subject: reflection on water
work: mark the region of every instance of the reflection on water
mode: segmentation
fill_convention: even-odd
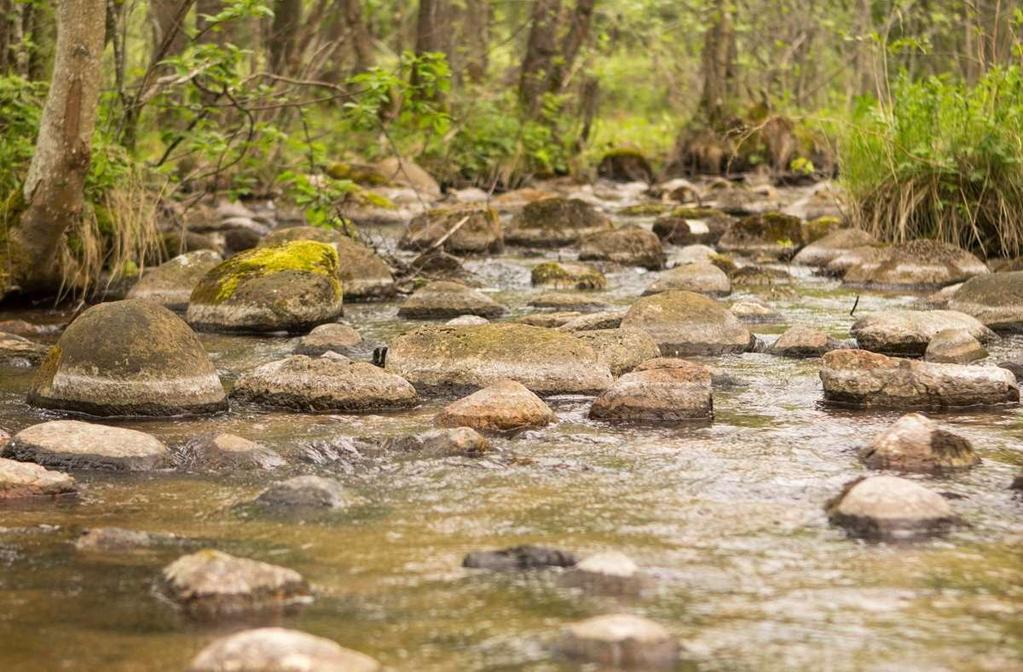
[[[716,422],[705,428],[627,428],[588,421],[586,398],[554,399],[559,425],[496,442],[497,452],[485,459],[417,459],[380,453],[355,440],[424,431],[441,401],[398,415],[344,416],[269,413],[241,405],[214,419],[130,422],[174,445],[206,430],[228,431],[263,442],[290,459],[294,471],[315,471],[340,478],[356,503],[343,513],[302,523],[253,515],[240,505],[258,493],[270,476],[81,475],[82,495],[76,502],[29,504],[0,510],[0,670],[181,670],[200,647],[224,631],[183,621],[153,590],[160,568],[186,550],[206,545],[297,569],[314,584],[319,598],[310,609],[279,621],[373,655],[393,670],[575,670],[551,657],[547,643],[569,620],[623,609],[661,621],[684,641],[688,665],[701,670],[1023,670],[1023,505],[1005,490],[1023,463],[1023,424],[1018,411],[948,413],[940,420],[971,439],[985,462],[977,469],[930,483],[937,490],[957,496],[952,505],[971,523],[943,540],[898,547],[852,542],[826,524],[821,505],[861,471],[855,448],[898,416],[894,413],[837,411],[823,408],[816,363],[749,354],[711,360],[739,382],[715,393]],[[653,593],[634,599],[586,597],[558,585],[554,573],[490,574],[461,570],[461,558],[469,550],[536,542],[578,552],[621,549],[659,580]],[[813,324],[846,339],[856,293],[802,273],[797,295],[770,301],[789,323]],[[82,555],[72,544],[83,527],[114,526],[173,533],[189,540],[187,545],[122,555]],[[228,383],[238,371],[289,353],[293,339],[204,335],[203,341]],[[512,254],[498,264],[473,264],[517,316],[528,311],[528,268],[541,259]],[[0,426],[12,431],[57,415],[28,408],[22,400],[32,372],[0,368]],[[388,304],[347,306],[346,317],[366,338],[366,353],[405,328]],[[612,272],[605,301],[624,304],[652,280],[650,273]],[[911,304],[915,297],[863,294],[856,314]],[[313,466],[306,447],[343,444],[336,461]],[[1016,336],[993,347],[995,358],[1023,345]],[[780,328],[757,330],[768,341]]]

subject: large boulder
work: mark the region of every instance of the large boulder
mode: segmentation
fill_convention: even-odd
[[[968,468],[979,464],[980,460],[968,439],[943,429],[938,424],[920,413],[912,413],[904,416],[876,437],[859,451],[859,457],[867,466],[876,469],[888,469],[909,472],[938,472]]]
[[[867,246],[874,244],[875,240],[872,235],[860,229],[852,228],[845,228],[833,232],[809,244],[799,251],[793,259],[793,263],[801,265],[817,267],[825,267],[849,249]]]
[[[166,446],[153,436],[139,431],[70,420],[56,420],[31,426],[16,434],[3,450],[3,455],[16,460],[32,462],[48,467],[71,470],[143,471],[169,466],[170,454]]]
[[[321,412],[368,412],[412,407],[419,401],[415,390],[405,379],[368,363],[351,361],[339,355],[330,354],[318,358],[296,355],[262,365],[241,375],[232,392],[232,397],[270,407]]]
[[[49,470],[40,465],[3,458],[0,458],[0,502],[13,499],[51,497],[75,494],[76,486],[74,478],[63,472]]]
[[[569,625],[563,631],[559,648],[569,658],[619,669],[674,669],[678,663],[680,655],[680,647],[677,640],[664,628],[658,624],[642,617],[626,614],[614,614],[595,617]]]
[[[604,275],[597,269],[586,264],[571,262],[557,262],[552,261],[539,264],[531,270],[531,285],[560,289],[591,290],[601,290],[606,288],[607,281]]]
[[[236,557],[216,550],[206,549],[189,555],[183,556],[164,568],[162,572],[163,586],[168,596],[190,616],[204,618],[237,617],[255,613],[270,612],[274,613],[287,612],[311,602],[312,598],[307,584],[299,573],[290,569],[253,560]]]
[[[338,273],[342,283],[345,301],[369,301],[393,297],[397,290],[396,285],[390,266],[370,248],[336,230],[309,226],[295,226],[276,230],[263,239],[261,246],[272,246],[302,240],[320,242],[333,246],[338,254]]]
[[[742,218],[733,225],[722,237],[718,243],[719,249],[752,257],[763,256],[775,259],[789,259],[803,243],[803,222],[799,218],[779,213],[767,213]]]
[[[473,315],[490,319],[502,316],[508,310],[482,292],[459,283],[446,281],[434,281],[419,289],[401,304],[397,316],[408,319],[431,320],[446,320],[466,315]]]
[[[875,540],[909,540],[947,531],[958,520],[947,501],[939,494],[917,483],[899,477],[882,475],[859,479],[847,485],[839,495],[827,503],[826,512],[831,522],[846,529],[850,535]]]
[[[35,406],[106,416],[161,416],[215,412],[227,409],[226,394],[215,369],[198,338],[180,318],[165,308],[147,301],[127,300],[96,305],[83,312],[64,332],[36,373],[28,394],[28,402]]]
[[[712,386],[711,371],[707,367],[680,359],[658,359],[653,365],[625,374],[595,400],[589,412],[590,417],[604,420],[655,421],[709,420],[713,418]]]
[[[582,238],[595,233],[612,228],[610,220],[587,203],[579,199],[548,198],[526,204],[505,229],[505,241],[510,244],[533,247],[557,247],[574,244]]]
[[[728,309],[713,299],[690,291],[673,290],[641,298],[631,306],[622,322],[622,327],[631,327],[643,330],[650,334],[658,344],[662,355],[667,356],[714,355],[749,351],[755,342],[753,336]]]
[[[539,395],[570,394],[593,394],[606,389],[613,381],[608,365],[599,360],[593,349],[569,333],[526,325],[509,323],[462,327],[426,327],[405,334],[392,340],[386,361],[387,369],[407,379],[419,389],[436,389],[452,391],[479,389],[506,378],[518,381]]]
[[[222,255],[210,250],[195,250],[178,256],[154,268],[145,270],[138,281],[127,293],[127,298],[152,301],[172,310],[183,312],[187,309],[191,294],[194,288],[210,270],[223,261]]]
[[[987,342],[996,338],[995,334],[980,322],[966,314],[954,311],[935,310],[931,311],[897,310],[889,310],[861,317],[849,329],[861,349],[892,355],[922,356],[933,338],[940,332],[949,329],[963,329],[980,341]]]
[[[643,362],[657,357],[660,351],[658,345],[649,334],[639,329],[631,328],[607,328],[601,329],[567,330],[594,349],[599,360],[610,367],[612,375],[617,377],[630,371]]]
[[[661,216],[654,222],[652,230],[663,242],[683,246],[696,244],[715,245],[734,224],[735,219],[718,210],[703,208],[692,208],[685,207],[674,209],[671,213]]]
[[[452,254],[483,254],[500,252],[503,247],[503,235],[499,217],[496,211],[488,207],[472,206],[458,206],[437,208],[421,214],[412,219],[398,245],[404,249],[421,250],[439,247]]]
[[[934,289],[964,281],[974,276],[988,274],[988,268],[981,260],[961,248],[935,240],[918,239],[882,248],[866,254],[856,263],[846,271],[843,280],[848,284],[867,287],[899,289]]]
[[[892,358],[863,350],[835,350],[824,355],[820,376],[823,384],[825,400],[837,404],[864,407],[897,408],[917,408],[921,409],[988,405],[1019,404],[1019,388],[1012,372],[1002,368],[951,364],[940,364],[914,360]]]
[[[992,329],[1010,331],[1023,331],[1023,271],[1016,271],[977,276],[969,279],[963,285],[953,296],[949,304],[950,308],[973,316]]]
[[[636,226],[626,226],[614,230],[604,231],[588,236],[580,241],[579,256],[580,260],[609,261],[628,266],[636,266],[654,270],[664,268],[665,256],[660,240],[655,234]]]
[[[217,639],[201,651],[191,662],[187,672],[377,672],[381,668],[377,661],[363,654],[340,646],[331,640],[296,631],[279,628],[260,628],[246,630]]]
[[[673,290],[685,290],[711,296],[726,296],[731,293],[731,282],[727,274],[716,266],[708,262],[697,262],[684,264],[665,272],[644,290],[644,295],[651,295]]]
[[[434,419],[435,424],[442,427],[466,427],[485,432],[511,432],[545,426],[556,420],[556,415],[545,402],[520,383],[513,380],[501,380],[445,407]]]
[[[200,330],[226,332],[304,332],[320,324],[335,321],[342,311],[342,287],[337,250],[330,245],[314,241],[300,240],[294,242],[263,247],[243,252],[225,261],[208,273],[193,291],[187,313],[188,322]]]

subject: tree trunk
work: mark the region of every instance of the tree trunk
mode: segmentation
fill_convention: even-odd
[[[531,24],[525,55],[521,67],[519,90],[520,103],[528,116],[535,117],[541,108],[542,98],[552,67],[553,60],[557,53],[557,32],[560,9],[560,0],[534,0],[530,22]]]
[[[18,225],[9,230],[6,249],[0,248],[0,254],[6,254],[7,279],[0,287],[16,285],[32,293],[52,291],[59,287],[59,270],[55,261],[62,236],[69,225],[81,217],[84,203],[84,182],[90,167],[92,135],[95,125],[101,76],[101,61],[105,32],[105,0],[60,0],[56,6],[58,29],[53,78],[43,112],[34,155],[25,181],[23,193],[25,206]]]
[[[417,19],[415,54],[420,55],[428,53],[443,53],[448,56],[451,42],[448,34],[448,16],[446,4],[446,0],[420,0]],[[413,86],[418,84],[414,70],[412,81]]]
[[[186,13],[182,11],[185,0],[150,0],[149,7],[153,39],[153,48],[152,61],[159,61],[181,54],[187,43],[184,21]]]
[[[269,47],[269,65],[272,72],[282,74],[289,72],[296,52],[296,38],[301,26],[302,16],[302,0],[274,0],[274,16],[270,34]]]
[[[342,0],[344,17],[355,59],[354,72],[363,72],[373,67],[375,60],[373,50],[373,41],[363,17],[362,4],[361,0]]]
[[[488,68],[491,13],[490,4],[487,0],[467,0],[466,14],[464,23],[465,63],[465,71],[469,80],[477,84],[481,83],[485,77]]]
[[[729,105],[734,95],[735,62],[735,35],[732,17],[734,10],[733,3],[729,0],[715,0],[711,16],[711,22],[706,32],[702,61],[704,86],[700,104],[700,110],[708,123],[712,126],[716,127],[726,120]]]
[[[30,80],[37,81],[45,81],[49,79],[54,58],[55,43],[57,38],[56,33],[56,23],[53,6],[48,2],[25,4],[24,13],[23,34],[31,46],[27,58],[25,69]]]
[[[594,0],[578,0],[570,18],[571,23],[568,32],[563,41],[561,56],[552,62],[547,88],[548,93],[559,94],[563,90],[579,52],[588,39],[594,7]]]

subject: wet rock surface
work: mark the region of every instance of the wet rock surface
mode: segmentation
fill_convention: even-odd
[[[57,471],[53,471],[37,464],[0,458],[0,501],[25,498],[54,497],[73,494],[76,490],[76,484],[74,478],[67,474]]]
[[[279,613],[292,611],[311,601],[311,595],[305,581],[299,573],[287,568],[231,555],[216,550],[206,549],[177,559],[162,570],[163,587],[169,598],[175,602],[190,616],[206,619],[228,618],[263,612]]]
[[[952,329],[964,330],[975,339],[986,342],[996,339],[995,334],[981,323],[968,315],[954,311],[921,311],[899,310],[870,315],[859,319],[850,327],[850,334],[863,349],[890,355],[900,355],[923,356],[932,339],[940,332]]]
[[[318,357],[328,352],[333,352],[343,355],[347,355],[364,341],[361,336],[356,330],[349,326],[340,324],[325,324],[314,328],[299,340],[294,349],[295,354]]]
[[[79,470],[146,471],[170,466],[170,454],[166,446],[154,436],[135,430],[68,420],[70,421],[52,421],[32,426],[16,434],[3,450],[4,456],[57,469]]]
[[[531,247],[558,247],[578,242],[581,238],[612,228],[610,220],[590,205],[579,199],[547,198],[526,204],[505,229],[505,241],[510,244]]]
[[[394,451],[426,457],[445,457],[454,456],[479,457],[491,451],[492,445],[488,439],[470,427],[455,427],[429,431],[408,436],[391,438],[384,441],[381,447],[386,451]]]
[[[893,476],[871,476],[853,482],[846,486],[842,493],[828,503],[826,509],[831,522],[846,529],[850,535],[875,540],[911,540],[945,532],[958,520],[950,505],[941,495],[913,481]]]
[[[218,471],[223,470],[272,470],[283,466],[287,463],[277,452],[256,442],[228,433],[211,433],[197,437],[186,443],[178,452],[177,458],[180,466],[189,469]]]
[[[726,296],[731,293],[731,282],[727,275],[716,266],[708,262],[695,262],[681,265],[664,273],[645,290],[644,295],[651,295],[673,290],[685,290],[717,297]]]
[[[651,421],[708,420],[713,418],[712,386],[711,373],[707,367],[683,360],[659,359],[623,376],[593,402],[589,417],[605,420]]]
[[[658,270],[664,267],[665,255],[660,240],[656,235],[637,226],[627,226],[610,231],[593,234],[581,240],[579,258],[584,261],[609,261],[628,266],[636,266],[652,270]]]
[[[621,326],[637,328],[647,332],[657,342],[663,356],[713,355],[744,352],[752,348],[753,336],[727,308],[712,299],[689,291],[673,290],[637,300],[628,311]]]
[[[642,617],[626,614],[615,614],[595,617],[567,626],[563,632],[559,647],[567,657],[600,665],[608,665],[629,669],[671,669],[677,664],[680,654],[679,644],[663,626]]]
[[[241,632],[218,639],[201,651],[189,665],[189,672],[308,672],[376,672],[381,669],[379,663],[368,656],[342,647],[331,640],[297,631],[280,628],[260,628]]]
[[[180,255],[154,268],[145,270],[139,280],[127,294],[127,298],[152,301],[172,310],[183,312],[187,309],[191,294],[194,288],[208,272],[224,260],[221,255],[211,250],[198,250]]]
[[[925,360],[930,362],[965,364],[986,358],[989,354],[977,338],[966,329],[953,328],[942,330],[935,334],[928,344],[924,356]]]
[[[542,427],[556,420],[556,416],[547,404],[522,384],[512,380],[501,380],[445,407],[434,419],[435,424],[444,427],[467,427],[486,432],[509,432],[532,428]]]
[[[794,326],[785,331],[769,348],[769,353],[785,357],[800,358],[809,358],[821,356],[827,352],[838,348],[841,344],[821,330],[806,326]]]
[[[966,281],[960,289],[953,294],[949,303],[950,308],[973,316],[992,329],[1008,331],[1023,331],[1023,271],[1017,271],[977,276]]]
[[[341,483],[333,479],[311,475],[292,478],[272,484],[256,498],[255,503],[260,506],[272,509],[335,509],[344,507],[347,503]]]
[[[972,254],[949,244],[928,240],[915,240],[882,248],[870,248],[857,260],[852,262],[842,278],[846,283],[860,286],[882,288],[936,289],[947,285],[965,281],[974,276],[985,274],[989,272],[985,264]],[[842,258],[831,261],[829,268]],[[864,248],[853,248],[854,252]]]
[[[936,472],[968,468],[980,463],[971,443],[963,437],[942,428],[935,422],[921,414],[913,413],[904,416],[874,439],[860,451],[860,459],[868,466],[875,469],[887,469],[910,472]]]
[[[572,553],[558,549],[526,545],[497,550],[475,551],[467,554],[463,560],[463,567],[469,568],[505,571],[539,569],[554,567],[570,567],[576,564],[577,560]]]
[[[867,407],[918,408],[922,409],[1010,404],[1019,405],[1019,388],[1012,372],[1001,368],[950,364],[941,364],[894,358],[861,350],[837,350],[824,355],[820,376],[823,383],[825,400],[839,404]]]
[[[443,281],[435,281],[420,289],[402,303],[397,315],[408,319],[431,320],[445,320],[467,315],[472,315],[489,319],[499,317],[506,313],[507,309],[480,291],[458,283]]]

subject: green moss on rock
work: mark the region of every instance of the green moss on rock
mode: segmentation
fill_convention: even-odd
[[[534,286],[550,286],[561,289],[599,290],[606,288],[607,284],[605,276],[595,268],[583,264],[551,262],[545,262],[533,268],[531,275],[531,281]]]

